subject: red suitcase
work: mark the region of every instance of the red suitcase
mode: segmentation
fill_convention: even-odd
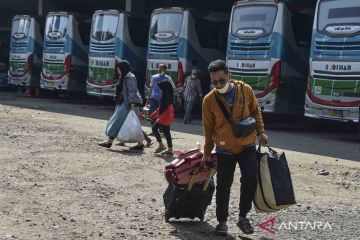
[[[204,182],[208,179],[210,179],[215,175],[216,171],[216,155],[212,154],[209,162],[203,166],[201,162],[203,154],[199,149],[195,149],[182,153],[178,154],[176,159],[174,160],[166,166],[164,174],[166,179],[170,184],[174,184],[178,186],[192,185],[195,183]]]

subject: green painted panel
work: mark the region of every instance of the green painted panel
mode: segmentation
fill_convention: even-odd
[[[114,68],[95,67],[94,67],[89,67],[89,76],[93,79],[98,82],[105,82],[109,80],[114,78],[115,74],[115,72]]]
[[[65,69],[64,64],[45,63],[43,63],[43,68],[45,75],[60,75],[64,73],[65,71]]]

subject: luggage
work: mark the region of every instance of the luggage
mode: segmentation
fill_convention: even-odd
[[[189,219],[199,218],[200,222],[204,220],[207,207],[211,204],[212,197],[215,189],[214,181],[211,179],[207,187],[204,192],[204,186],[206,183],[195,183],[189,191],[189,187],[180,187],[173,184],[169,184],[163,196],[164,203],[165,207],[165,219],[167,223],[173,217],[177,219],[182,218],[191,218]]]
[[[203,158],[203,153],[198,149],[194,149],[186,152],[180,153],[176,155],[176,159],[174,160],[165,167],[165,171],[164,173],[165,177],[169,184],[174,184],[178,186],[184,186],[188,184],[192,181],[192,184],[201,182],[205,181],[210,171],[211,179],[215,175],[216,171],[216,167],[215,167],[217,159],[215,154],[211,154],[211,159],[206,166],[201,166],[202,156]]]
[[[117,137],[117,140],[121,142],[126,142],[130,143],[135,142],[142,142],[144,139],[143,130],[142,132],[141,124],[137,115],[134,110],[130,110],[122,126],[121,127]]]
[[[258,153],[258,183],[254,199],[254,203],[255,209],[257,213],[266,212],[274,212],[288,207],[296,203],[290,172],[285,155],[285,153],[279,154],[274,150],[272,148],[268,147],[269,152],[262,153],[259,146]]]

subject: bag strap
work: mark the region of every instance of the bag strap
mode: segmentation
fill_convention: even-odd
[[[228,111],[217,94],[215,92],[215,95],[216,101],[218,105],[223,113],[226,119],[231,123],[232,121],[231,117]]]
[[[219,106],[225,117],[230,123],[234,121],[232,119],[230,115],[230,114],[217,94],[216,92],[215,95],[216,101]],[[245,109],[245,98],[244,93],[243,86],[241,83],[242,104],[242,109],[241,116],[241,120],[243,120],[243,117]],[[235,96],[236,98],[236,93]]]
[[[276,151],[269,146],[265,146],[268,148],[269,152],[273,154],[277,154],[277,151]],[[259,144],[258,148],[258,152],[261,152],[261,145]]]

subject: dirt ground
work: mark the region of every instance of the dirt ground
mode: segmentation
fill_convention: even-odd
[[[0,239],[184,239],[319,239],[360,239],[360,144],[357,139],[357,135],[347,128],[322,127],[320,131],[307,126],[300,120],[294,123],[265,122],[271,128],[268,132],[271,145],[280,151],[285,151],[291,169],[298,204],[286,210],[271,214],[251,214],[256,234],[245,237],[236,226],[239,196],[239,180],[240,174],[238,169],[232,189],[229,224],[229,236],[225,238],[218,238],[212,233],[216,224],[215,209],[215,195],[207,211],[205,222],[182,220],[165,223],[163,215],[164,211],[162,195],[167,186],[163,173],[164,166],[173,159],[154,155],[154,147],[147,149],[142,153],[131,152],[125,147],[114,147],[110,150],[97,147],[96,142],[104,139],[104,127],[114,108],[110,105],[103,105],[92,102],[52,99],[39,99],[19,97],[12,93],[0,92],[0,198]],[[174,149],[183,149],[194,148],[196,141],[203,142],[201,122],[185,125],[179,120],[173,127]],[[281,222],[296,222],[303,221],[312,223],[315,221],[328,222],[332,229],[279,229]],[[258,227],[259,223],[276,216],[276,234],[268,233]],[[324,169],[330,173],[326,176],[317,175],[316,171]],[[150,132],[149,128],[145,127],[146,132]],[[285,129],[280,126],[286,124]]]

